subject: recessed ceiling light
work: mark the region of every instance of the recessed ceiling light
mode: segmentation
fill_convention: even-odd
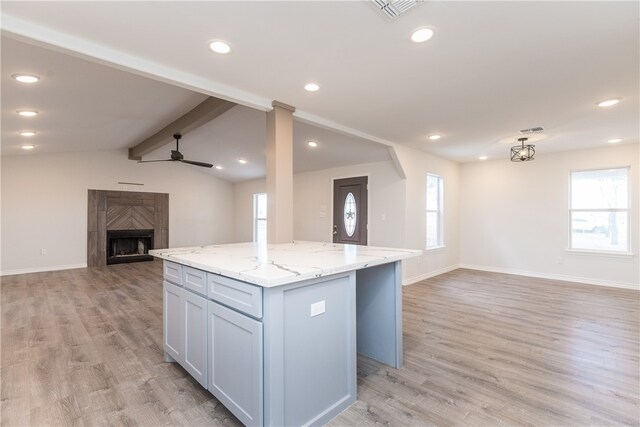
[[[308,141],[308,146],[314,148],[316,148],[318,145],[318,143],[314,141]]]
[[[221,165],[217,165],[216,164],[215,169],[220,170],[224,169],[223,168]]]
[[[222,54],[226,54],[230,52],[231,48],[229,44],[223,41],[219,40],[215,40],[211,42],[210,42],[209,46],[211,50],[217,53]]]
[[[614,105],[620,102],[621,100],[621,98],[612,98],[610,99],[604,100],[597,103],[597,106],[602,107],[609,107]]]
[[[428,28],[420,28],[415,30],[414,30],[411,35],[411,40],[416,43],[421,43],[427,41],[432,38],[434,32],[432,29]]]
[[[320,86],[318,84],[311,82],[312,83],[307,83],[304,87],[304,89],[310,92],[314,92],[319,90]]]
[[[622,138],[612,138],[614,139],[609,139],[607,142],[611,144],[615,144],[621,142],[622,140]]]
[[[431,140],[437,140],[441,138],[441,135],[437,134],[434,134],[427,137]]]
[[[484,155],[481,156],[480,155],[478,159],[481,160],[487,160],[488,158],[488,156]]]
[[[20,110],[16,112],[21,116],[26,117],[32,117],[37,115],[38,113],[38,111],[30,110]]]
[[[22,145],[21,148],[25,150],[31,150],[35,148],[35,146],[33,145]]]
[[[37,133],[33,131],[22,131],[18,133],[22,136],[29,137],[35,136],[34,135]]]
[[[34,83],[38,81],[41,78],[35,75],[20,73],[17,74],[13,74],[11,77],[20,82],[25,83]]]
[[[237,161],[241,164],[246,164],[248,161],[246,159],[240,158]]]

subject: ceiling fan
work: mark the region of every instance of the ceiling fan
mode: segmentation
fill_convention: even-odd
[[[214,165],[207,163],[189,160],[185,160],[183,154],[179,152],[179,141],[182,136],[180,133],[176,133],[172,136],[176,139],[176,149],[171,151],[171,155],[170,159],[162,160],[141,160],[137,163],[157,162],[170,161],[178,161],[180,162],[198,166],[210,168]]]

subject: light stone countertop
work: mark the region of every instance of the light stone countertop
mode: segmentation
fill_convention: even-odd
[[[231,278],[265,287],[273,287],[305,280],[397,261],[421,255],[424,251],[420,250],[337,244],[317,242],[296,241],[292,243],[282,244],[271,244],[251,242],[245,243],[151,250],[149,253],[153,256]]]

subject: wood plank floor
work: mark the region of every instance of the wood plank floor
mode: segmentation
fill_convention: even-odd
[[[358,361],[358,402],[332,421],[330,425],[462,425],[466,426],[531,425],[546,426],[639,425],[640,292],[465,270],[458,270],[404,288],[404,368],[398,371],[361,356]],[[163,363],[161,263],[143,263],[3,277],[1,285],[1,426],[59,425],[239,425],[238,420],[176,364]]]

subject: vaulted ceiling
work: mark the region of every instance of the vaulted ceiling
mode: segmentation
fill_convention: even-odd
[[[42,113],[37,125],[67,144],[64,149],[81,149],[91,140],[102,138],[100,145],[134,145],[211,94],[241,104],[191,135],[192,147],[200,158],[231,162],[243,146],[254,146],[257,166],[262,160],[257,153],[264,145],[263,113],[274,99],[296,106],[298,153],[311,154],[304,144],[316,132],[336,147],[349,146],[355,159],[376,160],[388,158],[384,144],[403,144],[457,161],[474,161],[481,155],[508,160],[508,148],[522,129],[538,126],[545,128],[537,143],[538,154],[608,145],[607,140],[622,137],[622,143],[638,143],[640,53],[639,6],[638,2],[424,2],[392,22],[383,18],[370,2],[2,2],[3,156],[10,148],[5,143],[16,139],[10,112],[21,95],[9,88],[6,74],[32,70],[43,75],[41,87],[63,84],[71,102],[82,91],[86,104],[60,103],[59,113],[63,120]],[[50,54],[42,51],[15,61],[14,51],[43,48],[53,56],[64,52],[69,63],[77,62],[82,79],[68,79],[66,73],[75,66],[38,68],[38,60]],[[417,45],[408,39],[412,29],[425,26],[434,29],[433,39]],[[232,46],[228,55],[214,54],[207,46],[212,39],[224,39]],[[314,153],[326,157],[327,163],[345,161],[340,147]],[[618,106],[599,108],[595,102],[614,97],[623,98]],[[320,91],[308,93],[302,87],[312,80],[320,85]],[[82,113],[90,104],[98,116],[84,119]],[[261,172],[257,169],[251,174],[240,174],[231,179],[245,179]],[[123,102],[123,94],[135,93],[135,100]],[[41,47],[24,47],[7,37]],[[437,142],[426,138],[433,133],[443,135]],[[99,77],[112,82],[95,87]],[[126,126],[113,126],[115,118]],[[52,137],[51,150],[59,149]]]
[[[2,36],[2,139],[1,152],[3,156],[44,154],[58,152],[124,149],[130,147],[154,134],[192,109],[205,99],[206,95],[59,52],[25,43]],[[180,150],[187,159],[213,163],[223,169],[201,169],[206,173],[234,182],[265,177],[266,112],[258,109],[237,105],[217,118],[186,134],[181,141]],[[389,160],[389,154],[386,146],[357,137],[343,134],[299,121],[294,121],[294,172],[298,173],[335,167]],[[144,160],[169,159],[171,149],[175,149],[173,140],[167,139],[168,144],[144,156]],[[43,77],[36,85],[21,84],[10,78],[12,74],[26,71]],[[16,112],[35,109],[39,113],[36,117],[22,118]],[[25,138],[18,134],[25,130],[37,131],[36,136]],[[37,148],[28,152],[21,149],[22,144],[33,144]],[[307,146],[310,140],[318,143],[316,148]],[[240,164],[237,159],[245,159],[248,163]]]

